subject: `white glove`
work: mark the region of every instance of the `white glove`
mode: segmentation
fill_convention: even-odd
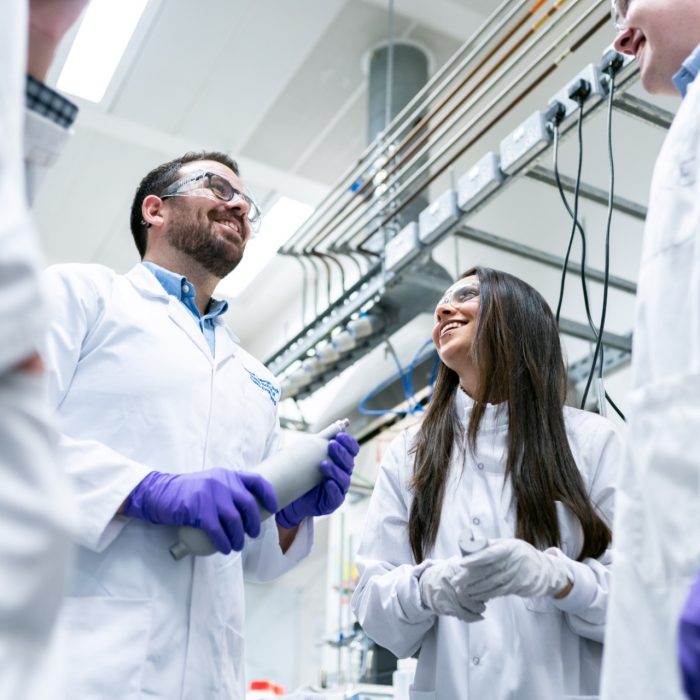
[[[439,615],[448,615],[456,617],[466,622],[473,622],[484,619],[481,614],[485,609],[484,603],[473,599],[463,591],[458,593],[456,586],[466,573],[463,562],[464,558],[460,556],[456,556],[449,559],[435,562],[421,573],[419,580],[421,599],[424,606]]]
[[[468,575],[460,584],[458,588],[469,596],[479,600],[485,601],[498,596],[513,595],[524,597],[552,596],[563,591],[571,583],[569,570],[563,559],[538,550],[524,540],[518,539],[491,540],[488,547],[474,554],[464,557],[464,565],[468,570]]]

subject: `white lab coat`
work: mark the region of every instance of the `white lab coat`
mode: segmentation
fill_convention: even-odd
[[[286,555],[281,552],[274,518],[265,522],[259,539],[247,539],[244,552],[174,561],[167,550],[176,539],[176,529],[114,515],[134,486],[150,471],[192,472],[215,467],[250,470],[278,447],[279,430],[276,404],[261,384],[275,380],[265,367],[244,351],[221,318],[217,319],[215,358],[193,316],[178,299],[168,296],[151,272],[139,263],[125,277],[99,265],[62,265],[48,269],[45,279],[51,306],[47,361],[51,372],[51,392],[63,433],[60,446],[61,461],[75,484],[80,533],[76,567],[61,623],[67,636],[69,697],[84,700],[95,698],[183,700],[244,698],[243,575],[257,581],[268,580],[287,570],[311,549],[312,527],[306,520]]]
[[[632,390],[629,403],[629,454],[620,478],[615,526],[615,580],[611,600],[601,696],[607,700],[623,698],[677,700],[683,698],[677,654],[678,622],[682,605],[700,565],[700,80],[696,80],[690,87],[664,143],[654,171],[639,276],[632,365]]]
[[[609,581],[610,551],[597,560],[587,559],[582,563],[566,560],[576,585],[566,599],[505,597],[489,600],[483,621],[468,624],[450,616],[437,616],[421,605],[418,576],[427,563],[460,554],[458,540],[461,531],[469,525],[477,537],[514,538],[515,522],[510,482],[504,483],[508,418],[501,406],[488,406],[478,436],[475,455],[464,453],[455,445],[436,544],[423,564],[416,566],[406,533],[412,498],[408,485],[413,472],[413,447],[417,426],[397,436],[384,458],[373,493],[357,560],[360,578],[351,606],[369,636],[401,658],[420,652],[411,700],[555,700],[578,695],[596,697]],[[596,415],[566,407],[565,418],[571,448],[591,498],[604,519],[611,523],[615,474],[622,450],[621,442],[608,421]],[[576,557],[583,542],[580,526],[563,504],[558,504],[563,544],[557,555]],[[454,394],[461,423],[466,426],[473,402],[459,390]]]
[[[43,138],[42,120],[33,121],[32,133],[24,134],[27,18],[27,2],[3,2],[0,26],[0,693],[0,700],[35,700],[62,697],[60,646],[50,643],[62,596],[62,586],[68,566],[70,515],[67,488],[55,462],[55,435],[51,429],[46,402],[45,380],[40,376],[12,369],[22,360],[31,356],[40,347],[45,321],[38,283],[39,246],[27,203],[23,146],[33,151],[35,139]],[[59,151],[62,138],[44,143],[43,153]]]

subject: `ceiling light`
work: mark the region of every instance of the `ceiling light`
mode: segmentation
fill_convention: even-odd
[[[277,251],[298,229],[311,214],[314,207],[308,204],[283,196],[278,199],[269,211],[263,217],[261,227],[255,238],[248,242],[242,260],[233,272],[223,279],[218,287],[218,293],[224,296],[233,297],[238,296],[261,271],[266,264],[274,257]]]
[[[122,0],[118,3],[111,0],[93,0],[88,6],[77,34],[57,82],[58,89],[94,102],[99,102],[102,98],[149,0]]]

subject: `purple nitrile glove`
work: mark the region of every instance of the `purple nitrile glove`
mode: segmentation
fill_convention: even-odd
[[[679,644],[678,653],[685,695],[692,700],[700,700],[700,574],[695,580],[692,586],[681,615],[679,629]]]
[[[207,533],[216,549],[225,554],[244,549],[244,533],[256,538],[260,533],[260,515],[256,497],[265,508],[272,512],[278,510],[277,498],[271,485],[258,474],[215,468],[199,472],[178,474],[151,472],[136,486],[126,500],[123,513],[155,524],[189,526],[201,529]]]
[[[276,521],[281,527],[289,529],[296,527],[307,517],[325,515],[333,512],[342,504],[350,485],[351,477],[354,466],[354,459],[359,451],[359,444],[353,436],[345,432],[340,432],[335,437],[328,441],[327,453],[329,458],[322,461],[319,468],[325,478],[321,483],[288,505],[276,514]]]

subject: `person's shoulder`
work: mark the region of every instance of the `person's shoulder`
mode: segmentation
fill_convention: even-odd
[[[47,282],[58,281],[62,281],[69,284],[80,285],[90,284],[93,286],[111,285],[118,276],[114,270],[104,265],[93,263],[59,263],[47,267],[44,271],[42,276]]]
[[[564,418],[567,431],[571,437],[586,441],[592,439],[597,439],[601,440],[612,437],[620,437],[619,431],[615,424],[609,419],[599,414],[565,405],[564,410]]]

